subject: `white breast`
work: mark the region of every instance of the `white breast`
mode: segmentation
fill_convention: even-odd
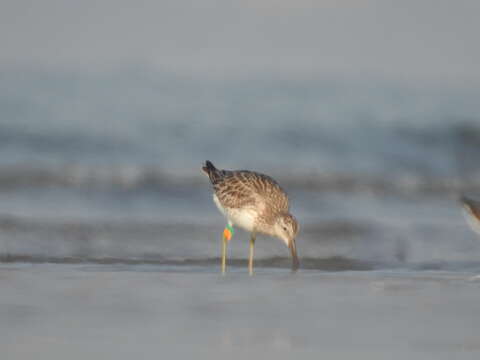
[[[227,216],[226,210],[224,208],[221,204],[216,194],[213,194],[213,200],[215,204],[221,213],[225,216]]]
[[[213,198],[214,202],[219,210],[223,213],[232,224],[239,227],[251,232],[254,228],[255,222],[257,216],[257,212],[252,209],[244,208],[245,209],[240,209],[224,208],[221,204],[216,195],[214,194]]]

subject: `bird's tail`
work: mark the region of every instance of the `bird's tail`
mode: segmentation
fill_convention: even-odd
[[[206,165],[201,168],[207,174],[211,181],[213,185],[214,184],[222,177],[222,172],[216,168],[213,164],[213,163],[208,160],[207,160],[205,164]]]

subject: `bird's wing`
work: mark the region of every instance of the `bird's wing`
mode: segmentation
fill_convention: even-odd
[[[245,181],[234,172],[231,172],[214,185],[215,193],[222,205],[228,208],[236,208],[236,209],[248,207],[255,207],[258,198],[251,188],[246,185]]]
[[[476,232],[480,234],[480,201],[468,198],[463,196],[460,200],[463,205],[466,215],[467,221],[471,228]]]
[[[459,200],[463,203],[463,205],[467,210],[471,212],[472,216],[473,216],[478,220],[480,221],[480,201],[468,198],[464,196]]]
[[[288,197],[284,190],[280,186],[274,179],[266,175],[258,173],[252,172],[250,176],[254,177],[254,181],[251,182],[259,194],[264,198],[269,205],[275,208],[280,212],[285,212],[289,211],[289,202]]]
[[[221,190],[217,192],[217,197],[221,193],[220,201],[226,206],[238,208],[242,207],[255,206],[259,209],[267,207],[273,208],[279,212],[286,212],[289,208],[288,197],[277,182],[269,176],[251,171],[242,170],[232,172],[226,176]]]

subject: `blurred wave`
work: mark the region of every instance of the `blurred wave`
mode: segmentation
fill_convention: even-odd
[[[315,270],[329,272],[354,271],[394,270],[421,271],[478,272],[480,269],[480,261],[448,262],[431,262],[408,264],[385,263],[370,261],[365,261],[336,256],[328,258],[302,258],[300,271],[307,270]],[[0,256],[0,264],[18,263],[39,264],[77,264],[137,266],[140,265],[152,265],[162,267],[202,267],[211,269],[219,266],[220,262],[220,258],[167,259],[160,257],[156,257],[148,259],[103,257],[103,258],[68,257],[57,257],[22,255],[12,255],[4,254]],[[291,265],[291,260],[286,257],[270,257],[255,260],[255,265],[257,268],[276,268],[289,269]],[[229,259],[228,264],[229,268],[246,268],[248,265],[248,259]]]
[[[216,80],[201,78],[186,78],[172,74],[140,68],[108,73],[91,73],[8,68],[0,70],[0,165],[34,164],[38,166],[72,164],[83,166],[91,165],[148,166],[180,172],[196,169],[201,161],[209,158],[228,168],[246,167],[281,172],[352,174],[398,175],[403,174],[435,177],[480,176],[475,162],[480,144],[479,92],[477,88],[422,86],[383,82],[371,83],[370,79],[347,80],[324,77],[309,79],[253,78]]]
[[[9,166],[0,166],[0,192],[27,187],[32,188],[53,187],[74,188],[121,189],[138,190],[147,189],[161,191],[165,191],[174,187],[178,188],[187,187],[203,187],[208,183],[199,170],[202,162],[197,167],[182,174],[177,174],[168,169],[150,166],[77,166],[73,165],[61,166],[47,166],[43,167],[23,165]],[[462,178],[457,176],[433,176],[422,174],[396,174],[392,175],[341,173],[320,173],[306,169],[285,174],[274,172],[270,172],[285,188],[318,191],[355,192],[362,192],[382,194],[417,194],[441,196],[454,195],[463,192],[475,192],[480,191],[480,174],[471,174]]]
[[[132,264],[211,266],[218,264],[218,257],[212,257],[220,252],[220,232],[223,222],[219,216],[205,222],[178,216],[176,220],[145,221],[140,219],[104,220],[97,218],[82,220],[66,220],[59,218],[32,218],[4,215],[0,217],[0,262],[67,263],[89,262],[103,264],[123,263]],[[458,224],[442,221],[431,223],[427,221],[390,223],[379,218],[372,219],[356,217],[352,219],[302,219],[301,230],[297,243],[303,269],[338,270],[367,270],[395,268],[442,269],[457,263],[459,269],[476,265],[474,249],[480,250],[480,242],[455,239],[458,235],[468,233],[468,229]],[[288,267],[290,263],[288,251],[280,241],[261,236],[256,246],[256,260],[258,266],[271,267]],[[229,245],[231,264],[241,266],[246,262],[248,234],[240,231]]]
[[[42,263],[65,264],[83,264],[120,265],[147,265],[170,266],[192,266],[211,267],[218,266],[220,262],[220,258],[166,259],[159,256],[147,259],[129,258],[115,258],[111,257],[97,258],[32,256],[30,255],[0,255],[0,263]],[[388,265],[376,264],[369,262],[339,257],[333,257],[325,259],[302,259],[302,269],[312,269],[326,271],[365,271],[384,268],[388,268]],[[256,266],[270,268],[289,268],[291,265],[291,259],[284,257],[271,257],[271,258],[256,259]],[[245,259],[228,259],[228,265],[234,267],[246,267],[249,261]]]

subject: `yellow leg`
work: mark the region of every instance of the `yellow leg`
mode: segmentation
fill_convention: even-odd
[[[222,259],[221,263],[222,275],[225,275],[226,269],[226,264],[227,246],[228,241],[227,238],[224,236],[222,236]]]
[[[250,239],[250,243],[249,260],[249,274],[252,275],[253,275],[253,264],[254,250],[254,246],[256,238],[256,236],[253,232]]]

